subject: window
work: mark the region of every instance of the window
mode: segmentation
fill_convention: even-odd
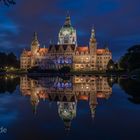
[[[65,44],[69,43],[69,35],[66,35],[64,38],[64,42]]]

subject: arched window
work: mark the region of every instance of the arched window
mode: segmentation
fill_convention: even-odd
[[[71,64],[72,63],[72,59],[70,58],[68,58],[68,64]]]

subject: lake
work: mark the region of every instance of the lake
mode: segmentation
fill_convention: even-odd
[[[29,77],[26,75],[20,76],[12,75],[0,76],[0,140],[22,140],[33,139],[46,140],[48,139],[53,140],[57,139],[80,140],[78,139],[86,140],[90,139],[99,140],[139,140],[140,138],[140,83],[138,80],[126,79],[119,77],[114,77],[92,76],[85,75],[68,77]]]

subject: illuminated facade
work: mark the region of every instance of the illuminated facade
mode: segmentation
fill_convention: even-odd
[[[76,76],[72,77],[68,80],[64,80],[58,77],[52,78],[46,77],[48,78],[40,78],[37,80],[31,79],[26,76],[24,76],[20,78],[20,89],[23,96],[29,96],[32,107],[35,114],[37,113],[37,107],[41,99],[46,100],[53,101],[57,102],[58,109],[58,113],[60,117],[64,122],[66,131],[67,130],[69,130],[71,125],[71,121],[76,117],[78,100],[81,100],[89,102],[89,106],[91,114],[92,119],[94,119],[96,111],[96,108],[98,104],[98,99],[107,99],[111,96],[112,92],[112,88],[109,86],[108,81],[109,79],[106,77],[100,77],[90,76],[92,77],[86,76]]]
[[[66,20],[59,33],[58,37],[58,41],[57,45],[53,44],[52,44],[47,48],[41,48],[37,37],[37,33],[34,34],[34,36],[33,40],[31,44],[31,51],[28,51],[24,50],[21,55],[20,59],[21,69],[27,69],[35,66],[39,66],[42,69],[59,69],[65,66],[68,66],[75,70],[91,71],[94,70],[105,70],[107,69],[107,65],[110,59],[112,59],[112,54],[108,48],[100,49],[97,48],[97,43],[95,35],[95,31],[96,30],[92,29],[90,38],[89,45],[85,46],[78,46],[77,41],[77,37],[76,30],[72,27],[71,23],[70,16],[66,16]]]

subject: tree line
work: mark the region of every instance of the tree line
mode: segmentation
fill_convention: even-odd
[[[13,0],[0,0],[0,2],[4,1],[2,2],[7,6],[13,5],[17,3]]]
[[[119,67],[124,70],[129,71],[133,71],[137,69],[139,69],[140,71],[140,45],[135,45],[131,47],[127,50],[127,51],[121,58],[119,62]]]
[[[7,54],[3,52],[0,52],[0,68],[10,67],[19,68],[20,64],[19,60],[18,59],[14,53],[12,53],[12,52]]]

